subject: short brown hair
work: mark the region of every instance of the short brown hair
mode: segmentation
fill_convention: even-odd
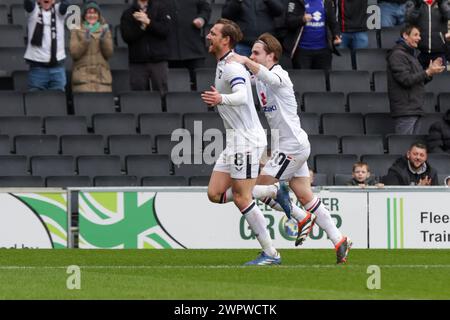
[[[278,62],[279,61],[282,54],[282,47],[280,43],[274,36],[269,33],[265,33],[261,35],[260,35],[257,40],[256,42],[262,42],[264,45],[264,49],[267,54],[274,53],[274,57],[276,62]]]
[[[368,172],[370,172],[370,170],[369,165],[365,162],[359,161],[355,163],[354,164],[352,170],[353,173],[357,167],[366,167]]]
[[[243,35],[241,30],[239,26],[233,21],[228,19],[223,18],[219,18],[215,24],[222,24],[223,26],[221,31],[222,35],[222,37],[227,37],[227,35],[230,39],[230,48],[233,49],[236,45],[239,42],[243,39]]]

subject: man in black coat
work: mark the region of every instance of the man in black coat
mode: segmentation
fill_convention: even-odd
[[[406,11],[405,18],[407,23],[417,25],[421,31],[421,40],[418,45],[418,49],[420,50],[420,54],[418,58],[424,69],[428,67],[430,60],[434,60],[439,57],[441,57],[445,65],[447,50],[447,39],[450,35],[447,35],[448,31],[448,21],[450,18],[450,6],[447,0],[432,0],[428,1],[420,0],[409,0],[406,5]]]
[[[395,134],[414,134],[416,130],[416,126],[419,119],[424,113],[422,107],[424,103],[425,91],[425,83],[432,80],[433,75],[441,72],[445,70],[441,57],[430,63],[427,69],[424,71],[417,58],[418,53],[416,49],[421,38],[419,29],[415,26],[407,25],[401,31],[402,37],[392,49],[387,53],[387,70],[388,94],[390,103],[391,115],[395,121]]]
[[[168,40],[169,28],[171,17],[165,2],[160,0],[134,0],[133,4],[122,13],[120,25],[122,38],[128,44],[129,54],[130,80],[130,85],[132,90],[149,90],[149,80],[151,80],[152,87],[160,92],[163,97],[167,93],[169,45]]]
[[[448,109],[442,120],[431,125],[429,130],[429,134],[427,137],[427,143],[430,153],[440,153],[445,152],[450,153],[450,109]],[[450,163],[449,166],[450,169]]]
[[[421,186],[438,185],[438,178],[436,170],[431,167],[427,161],[427,148],[424,144],[417,142],[412,144],[407,152],[406,156],[400,158],[395,161],[393,165],[389,168],[388,173],[383,179],[384,184],[389,185],[416,185]]]
[[[282,15],[285,8],[283,6],[283,1],[279,0],[226,0],[222,10],[222,17],[236,22],[239,26],[244,36],[243,40],[236,45],[235,51],[241,55],[250,56],[253,44],[261,34],[266,32],[276,35],[276,29],[275,18]]]
[[[203,28],[209,21],[211,13],[211,8],[208,0],[166,0],[172,19],[170,26],[169,40],[170,46],[169,67],[178,68],[188,68],[190,75],[191,85],[195,80],[195,69],[203,67],[206,54],[206,48],[202,32]]]

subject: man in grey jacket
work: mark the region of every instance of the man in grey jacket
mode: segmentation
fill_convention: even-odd
[[[416,130],[418,120],[424,113],[422,107],[424,103],[425,89],[425,83],[431,81],[433,75],[440,73],[445,69],[442,59],[438,58],[430,63],[426,70],[423,69],[417,58],[418,51],[417,50],[418,44],[421,38],[418,27],[407,25],[401,31],[402,36],[395,46],[387,53],[387,69],[388,93],[390,104],[391,114],[395,121],[395,134],[414,134]]]

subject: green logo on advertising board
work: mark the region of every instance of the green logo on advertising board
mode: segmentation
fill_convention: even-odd
[[[388,249],[394,248],[395,249],[400,248],[404,248],[404,213],[403,198],[387,198],[387,241]]]
[[[126,249],[145,248],[151,249],[164,248],[172,248],[170,236],[162,229],[155,214],[154,205],[156,194],[152,193],[126,192],[79,192],[79,244],[80,248],[122,248]]]
[[[31,194],[20,194],[14,195],[40,216],[44,223],[52,242],[53,248],[67,248],[67,230],[68,226],[67,205],[66,193],[33,193]]]

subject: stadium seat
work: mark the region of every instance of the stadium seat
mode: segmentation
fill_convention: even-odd
[[[379,135],[368,135],[364,136],[345,136],[341,138],[342,152],[344,154],[355,154],[359,156],[366,154],[384,154],[383,140],[383,136]]]
[[[288,70],[292,82],[294,86],[294,91],[298,92],[302,97],[304,93],[309,92],[327,92],[326,77],[324,70],[302,70],[294,69],[292,70]]]
[[[352,174],[335,174],[334,177],[334,185],[339,186],[346,186],[352,179]]]
[[[70,156],[56,155],[51,156],[32,156],[30,159],[31,174],[44,177],[51,176],[69,176],[75,174],[75,166],[74,157]]]
[[[110,67],[111,71],[120,70],[128,70],[129,68],[128,55],[128,48],[115,48],[112,57],[108,60]]]
[[[209,20],[211,23],[215,23],[222,15],[222,10],[223,4],[214,2],[214,3],[211,4],[211,15]]]
[[[196,84],[197,92],[201,92],[212,89],[210,87],[214,84],[216,71],[215,68],[198,68],[200,69],[196,69]]]
[[[429,162],[430,166],[436,170],[438,174],[445,173],[449,173],[450,171],[450,154],[444,153],[429,153],[428,155],[428,159],[427,161]]]
[[[325,93],[305,93],[303,97],[304,101],[304,108],[305,112],[310,112],[318,114],[329,113],[345,113],[345,94],[338,92],[327,92]]]
[[[152,176],[150,177],[143,177],[142,180],[142,186],[187,186],[188,184],[187,180],[185,177],[175,176]]]
[[[309,135],[309,140],[311,147],[311,152],[308,161],[308,166],[313,169],[315,165],[314,162],[314,156],[320,154],[335,154],[339,153],[339,140],[337,136],[331,135]]]
[[[390,114],[391,113],[367,113],[364,118],[366,131],[366,134],[373,135],[384,135],[391,134],[395,132],[395,126],[394,121]]]
[[[180,151],[175,154],[182,156],[185,152],[190,155],[197,153],[202,153],[203,145],[202,136],[197,137],[192,135],[173,135],[175,136],[169,135],[157,135],[156,138],[156,150],[158,154],[168,155],[170,156],[174,147],[187,139],[191,140],[190,141],[190,150],[178,149],[176,150]],[[172,142],[172,137],[174,140]],[[197,139],[197,142],[194,141]]]
[[[0,48],[11,47],[25,47],[24,32],[24,31],[21,25],[4,25],[0,24]]]
[[[27,116],[62,116],[67,115],[67,107],[66,96],[64,92],[56,91],[35,91],[33,92],[28,92],[24,94],[25,112]]]
[[[384,176],[388,173],[388,170],[397,159],[403,155],[386,154],[382,155],[377,154],[379,155],[362,155],[361,157],[361,161],[365,162],[369,165],[370,171],[372,174],[380,178]]]
[[[318,115],[315,113],[299,113],[300,121],[302,129],[308,134],[312,134],[315,135],[319,134],[320,123],[320,119]]]
[[[92,186],[91,179],[87,176],[78,176],[72,175],[70,176],[50,176],[46,177],[45,182],[46,187],[57,187],[61,188],[76,187],[88,187]]]
[[[75,156],[80,155],[104,155],[104,148],[103,137],[100,135],[64,135],[60,137],[61,149],[61,153],[65,155],[71,155]]]
[[[15,25],[19,25],[23,27],[23,30],[26,30],[27,26],[27,21],[26,10],[25,12],[23,5],[23,1],[22,3],[12,4],[10,7],[11,12],[12,22]]]
[[[117,176],[121,175],[121,170],[120,157],[112,155],[84,155],[77,157],[77,167],[79,175],[85,175],[90,177],[99,176]]]
[[[11,146],[9,136],[5,135],[0,135],[0,155],[9,155],[13,149]]]
[[[36,155],[55,155],[59,153],[59,148],[58,137],[55,135],[19,135],[14,137],[15,149],[16,154],[21,155],[31,156]]]
[[[123,176],[95,176],[93,182],[94,186],[100,187],[113,187],[113,186],[117,187],[138,186],[141,184],[138,181],[137,177],[133,176],[125,176],[121,175]]]
[[[42,121],[41,117],[31,116],[4,116],[0,118],[0,130],[1,134],[5,134],[10,136],[10,138],[16,135],[38,134],[42,134]]]
[[[139,120],[140,134],[147,134],[151,136],[154,140],[157,135],[167,134],[171,134],[174,130],[182,128],[182,119],[180,114],[176,113],[166,113],[162,114],[144,114],[140,115]]]
[[[327,135],[335,135],[339,136],[350,135],[364,135],[364,124],[363,117],[360,113],[341,114],[331,113],[327,113],[322,116],[322,121],[323,133]]]
[[[314,176],[312,186],[326,186],[328,185],[327,176],[325,173],[314,173]]]
[[[441,121],[443,117],[443,114],[439,113],[429,113],[421,117],[416,125],[415,134],[427,135],[429,133],[429,129],[430,127],[433,123]]]
[[[5,155],[0,157],[0,176],[24,176],[28,175],[27,162],[27,157],[19,155]]]
[[[174,165],[174,169],[175,175],[187,177],[196,176],[210,176],[212,172],[214,165],[215,164],[207,164],[204,163],[200,164],[186,164]]]
[[[170,68],[168,74],[168,92],[190,92],[191,90],[189,71],[187,69],[183,68]]]
[[[111,114],[94,114],[92,117],[93,126],[93,130],[95,134],[105,135],[122,134],[137,134],[136,125],[136,120],[134,114],[122,113],[113,113]]]
[[[122,13],[128,8],[127,4],[124,3],[120,4],[115,4],[117,3],[112,4],[104,3],[104,1],[101,5],[101,14],[108,24],[115,26],[120,24]]]
[[[88,134],[86,117],[82,116],[55,116],[45,117],[44,120],[45,133],[59,136],[64,135],[81,135]]]
[[[352,59],[351,50],[347,48],[343,48],[345,49],[339,49],[340,56],[333,56],[332,61],[332,70],[338,70],[336,71],[343,70],[352,70],[353,68],[352,63]]]
[[[438,99],[439,111],[444,114],[450,109],[450,93],[440,93]]]
[[[208,186],[210,178],[210,176],[194,176],[189,178],[189,185],[192,186]]]
[[[116,42],[116,46],[119,48],[128,48],[128,44],[123,40],[122,35],[120,30],[120,26],[119,25],[115,27]]]
[[[94,114],[107,113],[115,113],[114,100],[113,93],[74,93],[73,98],[74,114],[80,116],[85,116],[88,122],[88,127],[92,127],[92,117]]]
[[[6,5],[2,4],[0,6],[0,25],[7,25],[8,23],[8,7]]]
[[[152,154],[152,140],[151,136],[147,135],[111,135],[108,139],[109,153],[112,155],[116,155],[120,156],[122,165],[122,169],[125,170],[125,157],[128,155],[139,155]]]
[[[390,28],[382,28],[380,32],[380,40],[381,48],[386,49],[391,49],[396,43],[396,41],[401,37],[400,32],[401,28],[399,27],[392,27]]]
[[[330,92],[343,92],[347,94],[351,92],[370,92],[370,77],[368,71],[331,71],[329,76],[330,78]]]
[[[358,92],[356,93],[350,93],[348,96],[348,100],[349,108],[350,112],[366,114],[367,113],[390,113],[389,99],[387,93],[377,92]]]
[[[415,142],[421,142],[425,144],[426,139],[426,135],[403,135],[389,134],[391,135],[387,135],[388,146],[388,150],[390,154],[406,154],[407,151],[411,145]]]
[[[387,86],[387,72],[385,71],[375,71],[374,73],[373,71],[373,76],[374,88],[375,92],[386,92],[388,91]]]
[[[340,173],[351,174],[353,165],[359,158],[355,155],[351,155],[347,154],[343,155],[339,154],[326,154],[322,155],[315,155],[315,168],[318,173],[326,173],[328,185],[333,185],[333,180],[334,174]]]
[[[382,71],[386,70],[387,66],[386,57],[386,50],[380,49],[357,49],[355,54],[356,66],[357,70],[373,72],[374,71]]]
[[[191,134],[194,134],[194,126],[195,122],[202,122],[197,124],[199,130],[201,125],[202,131],[199,133],[203,134],[206,130],[213,129],[221,130],[219,131],[225,134],[225,130],[222,118],[220,116],[218,113],[214,113],[188,113],[184,114],[183,118],[184,126]]]
[[[121,112],[126,113],[131,113],[136,115],[146,113],[158,113],[162,112],[161,99],[159,92],[135,91],[132,92],[128,92],[120,94],[120,100]]]
[[[172,113],[202,112],[207,112],[208,108],[201,98],[200,94],[196,92],[169,92],[166,96],[166,104],[167,112]]]
[[[130,84],[130,78],[129,71],[127,70],[113,70],[111,71],[112,77],[112,90],[115,96],[117,96],[124,92],[128,92],[131,91]]]
[[[19,92],[11,91],[0,91],[0,116],[25,116],[24,105],[23,94]]]
[[[26,63],[23,57],[24,55],[24,48],[18,47],[12,48],[2,48],[0,51],[0,75],[10,75],[14,71],[28,71],[29,67]]]
[[[450,72],[442,72],[444,73],[437,74],[433,76],[433,80],[427,83],[425,86],[426,91],[434,93],[436,97],[441,93],[443,93],[448,92],[449,88],[450,78]]]
[[[379,44],[377,30],[369,30],[367,31],[368,35],[368,48],[371,49],[376,49],[380,47]]]
[[[23,71],[13,71],[12,74],[14,90],[17,92],[26,92],[28,89],[28,73],[30,72],[26,71],[22,70]]]
[[[42,177],[36,176],[0,176],[0,187],[20,188],[25,187],[45,187],[44,181]]]
[[[433,113],[437,112],[437,106],[436,108],[437,100],[437,96],[434,95],[434,93],[428,92],[426,93],[425,93],[423,109],[425,113]]]
[[[130,155],[126,157],[126,161],[127,175],[137,176],[139,178],[147,177],[152,176],[169,176],[172,170],[169,155]]]

